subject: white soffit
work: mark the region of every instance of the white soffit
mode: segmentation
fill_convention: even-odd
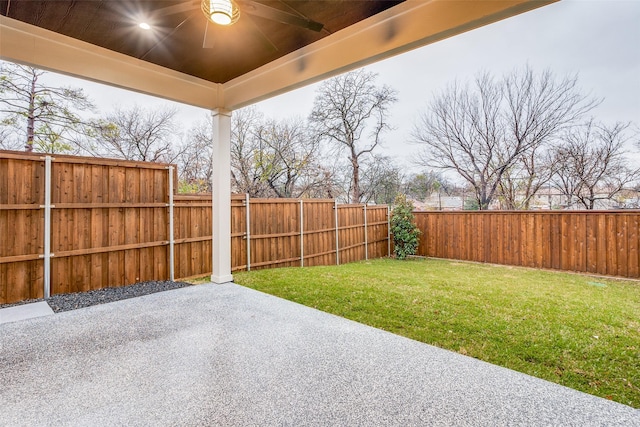
[[[114,86],[209,109],[215,108],[220,104],[222,85],[204,80],[122,54],[16,20],[0,16],[0,59],[6,60]]]

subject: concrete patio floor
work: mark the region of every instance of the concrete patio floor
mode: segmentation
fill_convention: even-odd
[[[0,324],[19,321],[49,315],[53,315],[54,311],[50,307],[45,301],[40,301],[35,303],[31,303],[0,309]]]
[[[640,426],[640,411],[454,353],[423,344],[232,284],[194,286],[64,313],[0,325],[0,426],[29,425],[162,425],[171,426],[222,425],[226,426],[377,425],[488,426],[517,425]]]

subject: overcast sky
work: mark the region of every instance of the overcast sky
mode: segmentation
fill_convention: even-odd
[[[385,136],[383,151],[408,167],[417,149],[410,141],[413,124],[432,94],[441,90],[454,80],[467,81],[481,71],[488,71],[497,76],[528,64],[537,72],[549,68],[558,76],[578,73],[581,90],[605,101],[592,113],[596,118],[610,123],[633,121],[640,126],[640,0],[565,0],[389,59],[367,67],[368,70],[379,74],[378,83],[389,85],[397,91],[399,100],[392,110],[390,121],[396,129]],[[259,109],[267,116],[277,118],[309,115],[318,83],[257,104]],[[150,97],[73,79],[69,79],[69,85],[83,86],[101,110],[108,111],[115,105],[125,106],[135,103],[145,106],[159,105],[169,102]],[[194,117],[205,118],[207,111],[175,103],[180,109],[180,117],[187,129]]]

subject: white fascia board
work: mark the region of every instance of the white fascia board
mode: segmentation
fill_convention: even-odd
[[[222,85],[204,80],[134,58],[44,29],[9,18],[0,15],[0,59],[31,66],[159,97],[208,109],[218,108],[222,103]]]
[[[559,0],[409,0],[324,38],[316,42],[224,84],[224,98],[225,108],[234,110],[307,85],[327,78],[440,40],[552,3]]]

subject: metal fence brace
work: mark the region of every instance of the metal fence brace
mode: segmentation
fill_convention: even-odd
[[[174,235],[174,188],[173,184],[174,176],[174,169],[173,165],[168,167],[169,175],[169,180],[168,184],[169,188],[169,202],[168,206],[169,210],[169,242],[170,278],[171,282],[175,280],[175,267],[174,246],[175,242]]]
[[[340,265],[339,258],[339,234],[338,213],[338,204],[337,200],[334,200],[335,221],[336,239],[336,265]]]
[[[45,180],[44,205],[40,206],[44,209],[44,252],[43,257],[44,267],[43,276],[44,298],[46,299],[50,298],[51,286],[51,258],[54,254],[51,254],[51,208],[53,207],[51,204],[51,197],[52,191],[51,187],[52,175],[52,156],[47,156],[44,158],[45,162]]]
[[[246,230],[245,235],[246,241],[247,263],[247,271],[250,271],[251,257],[250,229],[250,200],[249,193],[245,193],[245,212]]]
[[[299,202],[300,204],[300,266],[304,268],[304,203],[302,199],[301,198]]]

